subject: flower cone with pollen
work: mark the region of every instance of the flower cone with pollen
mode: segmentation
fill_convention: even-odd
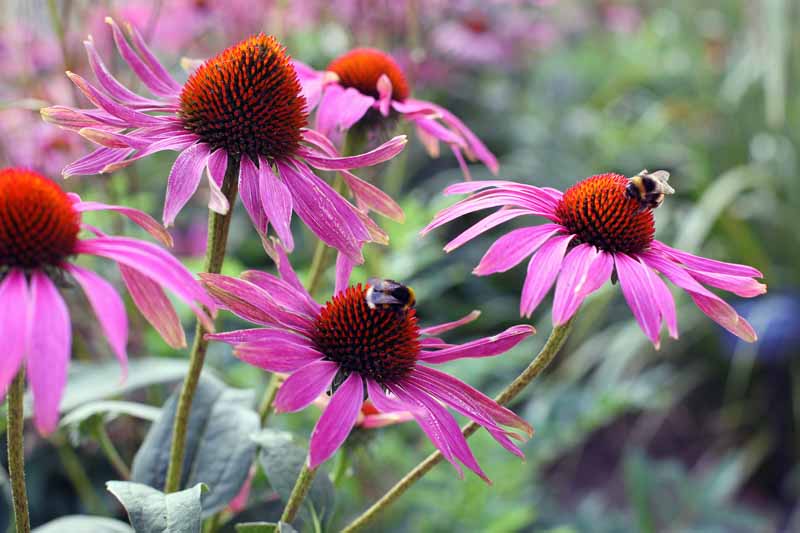
[[[167,178],[163,217],[165,225],[170,226],[198,188],[202,178],[208,178],[209,209],[225,215],[231,207],[229,197],[222,192],[225,181],[238,180],[238,195],[261,237],[266,238],[271,229],[283,245],[289,251],[294,245],[290,222],[295,212],[319,238],[356,264],[364,261],[360,250],[366,242],[384,242],[388,237],[365,213],[371,210],[394,219],[402,219],[402,209],[388,195],[348,171],[378,164],[397,156],[406,144],[405,136],[397,136],[367,153],[342,157],[326,136],[306,127],[308,105],[293,62],[275,38],[261,34],[248,38],[200,65],[183,85],[177,82],[149,49],[138,31],[128,24],[125,32],[109,17],[114,42],[122,57],[154,97],[138,95],[110,75],[91,38],[84,42],[98,86],[71,72],[68,76],[95,108],[85,109],[56,106],[41,110],[43,119],[75,132],[101,147],[63,169],[64,176],[112,172],[159,151],[170,150],[180,152]],[[340,171],[359,208],[353,205],[311,170]],[[226,191],[235,190],[228,182]]]
[[[76,195],[63,192],[52,180],[29,170],[9,168],[0,170],[0,354],[0,400],[23,363],[33,398],[34,423],[43,435],[52,432],[58,425],[59,405],[66,381],[72,339],[70,315],[59,289],[64,281],[83,291],[100,324],[100,331],[122,366],[124,376],[127,365],[128,322],[124,303],[114,287],[94,272],[72,263],[71,257],[84,254],[112,260],[117,264],[134,303],[171,346],[177,347],[185,345],[181,324],[164,291],[168,289],[194,309],[199,319],[210,326],[211,320],[202,306],[214,313],[216,306],[185,267],[161,248],[145,241],[107,235],[91,227],[94,238],[80,238],[81,214],[88,211],[106,210],[123,214],[164,243],[171,243],[168,233],[154,220],[143,212],[130,208],[83,201]]]
[[[232,344],[237,357],[266,371],[288,374],[275,399],[275,411],[292,413],[319,401],[319,396],[331,393],[312,435],[309,450],[309,467],[314,468],[331,457],[344,441],[363,413],[364,402],[369,400],[378,412],[388,415],[377,425],[413,417],[444,455],[460,472],[462,464],[486,479],[447,406],[486,428],[497,442],[514,454],[523,455],[511,438],[524,438],[533,434],[530,425],[516,415],[468,385],[434,368],[437,364],[461,358],[495,356],[507,351],[534,332],[530,326],[514,326],[496,335],[461,345],[447,344],[433,335],[439,335],[477,318],[478,312],[451,323],[425,328],[418,327],[415,310],[392,306],[371,308],[366,301],[367,285],[346,286],[348,276],[338,276],[335,294],[324,307],[314,301],[297,278],[282,250],[277,250],[275,259],[282,277],[254,271],[244,273],[241,279],[218,275],[203,274],[202,279],[217,302],[242,318],[261,324],[262,328],[211,334],[207,338]]]
[[[340,84],[344,87],[351,87],[374,98],[379,98],[378,84],[381,76],[386,76],[391,84],[392,95],[397,101],[402,101],[410,96],[410,88],[405,75],[400,67],[392,57],[380,50],[369,48],[354,49],[339,57],[330,63],[327,70],[336,74]]]
[[[601,287],[615,274],[619,280],[622,293],[641,328],[656,347],[660,346],[660,331],[663,323],[673,338],[677,338],[678,332],[675,302],[662,276],[688,293],[700,310],[732,333],[747,341],[756,341],[756,334],[751,325],[728,304],[703,285],[727,290],[745,298],[766,293],[766,286],[755,279],[762,277],[761,271],[748,266],[721,262],[696,256],[670,247],[654,238],[654,218],[651,210],[640,211],[640,204],[626,195],[627,178],[617,174],[607,173],[586,178],[564,192],[508,181],[465,182],[448,187],[444,194],[471,194],[467,198],[439,212],[422,234],[464,215],[495,206],[499,209],[459,235],[444,247],[449,252],[502,223],[524,215],[545,216],[549,223],[515,229],[500,238],[492,244],[474,271],[477,275],[487,275],[511,269],[529,257],[528,272],[521,292],[520,314],[530,316],[555,284],[552,313],[554,325],[563,325],[572,317],[587,296]]]

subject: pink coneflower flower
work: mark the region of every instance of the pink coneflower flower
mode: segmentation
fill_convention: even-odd
[[[505,352],[533,333],[533,327],[523,325],[514,326],[496,335],[460,345],[448,344],[434,336],[474,319],[475,313],[455,322],[426,328],[419,328],[414,308],[369,308],[365,298],[367,287],[360,284],[346,288],[344,279],[339,277],[336,294],[323,306],[314,301],[301,284],[281,251],[277,249],[280,278],[261,272],[245,272],[241,279],[211,274],[201,275],[206,287],[219,304],[241,317],[265,327],[207,335],[207,338],[233,344],[237,358],[268,371],[289,374],[275,400],[276,411],[296,412],[313,403],[320,394],[330,390],[331,398],[311,436],[308,465],[315,468],[334,454],[356,423],[367,398],[383,413],[410,412],[445,458],[462,474],[458,460],[486,480],[447,406],[485,427],[502,446],[518,456],[523,454],[508,437],[522,438],[533,433],[528,423],[465,383],[430,366],[461,358],[494,356]],[[521,436],[501,426],[522,430]]]
[[[316,127],[322,133],[335,140],[339,140],[344,132],[357,125],[369,129],[388,125],[393,127],[393,120],[400,117],[413,123],[416,127],[420,140],[433,158],[439,156],[439,140],[450,146],[466,178],[470,176],[464,154],[471,160],[481,160],[495,175],[498,170],[498,163],[495,157],[473,132],[459,119],[449,111],[433,103],[412,98],[410,85],[402,69],[391,56],[377,49],[360,48],[354,49],[331,62],[325,71],[317,71],[304,64],[294,61],[310,109],[316,108]]]
[[[24,360],[34,400],[34,421],[40,432],[46,434],[54,430],[58,421],[58,408],[66,381],[66,373],[71,347],[71,328],[69,312],[57,288],[73,280],[83,290],[100,323],[103,333],[125,372],[127,361],[128,322],[123,301],[111,285],[95,273],[73,263],[70,257],[83,254],[107,258],[117,263],[134,303],[171,346],[185,345],[181,324],[162,288],[168,288],[180,299],[188,303],[207,327],[212,327],[211,319],[200,306],[204,306],[213,312],[217,308],[200,285],[180,263],[160,247],[136,239],[108,236],[96,229],[81,223],[81,213],[100,210],[114,211],[124,215],[164,242],[169,243],[169,235],[157,222],[143,212],[124,207],[81,201],[77,195],[64,193],[55,183],[32,171],[4,168],[0,173],[0,352],[0,391],[4,394]],[[96,238],[80,239],[78,235],[82,227],[96,234]]]
[[[321,240],[360,263],[362,243],[380,239],[383,235],[375,223],[311,171],[310,167],[337,172],[384,162],[399,153],[406,143],[405,136],[396,137],[367,154],[341,158],[329,140],[317,132],[306,128],[307,117],[306,102],[293,67],[283,47],[272,37],[258,34],[224,51],[195,69],[185,84],[179,85],[151,53],[135,28],[127,27],[132,46],[115,22],[108,18],[120,54],[156,99],[136,95],[109,74],[90,39],[85,42],[90,64],[101,87],[96,87],[75,73],[67,74],[96,108],[87,110],[57,106],[42,110],[44,119],[77,132],[102,147],[63,169],[64,176],[110,172],[163,149],[180,151],[169,175],[163,217],[168,227],[196,190],[206,173],[211,194],[210,209],[225,214],[230,206],[221,189],[228,165],[238,163],[239,190],[242,201],[259,232],[265,236],[270,225],[289,251],[294,247],[290,223],[294,211]],[[386,194],[346,171],[343,175],[361,207],[398,217],[399,208]]]
[[[424,234],[463,215],[491,207],[502,207],[462,233],[445,246],[446,251],[451,251],[495,226],[522,215],[544,216],[550,223],[516,229],[503,236],[492,245],[473,272],[478,275],[486,275],[511,269],[529,256],[528,273],[521,293],[520,315],[530,316],[558,278],[552,311],[554,325],[561,325],[569,320],[587,296],[598,289],[614,275],[619,279],[623,295],[642,329],[655,346],[659,347],[662,320],[666,325],[670,336],[677,339],[678,331],[674,299],[659,273],[688,293],[700,310],[733,334],[749,342],[756,341],[756,332],[732,307],[701,284],[726,290],[743,297],[753,297],[766,292],[766,286],[754,279],[763,276],[756,268],[703,258],[670,247],[654,238],[654,217],[650,208],[642,211],[638,202],[625,194],[628,179],[619,174],[603,174],[584,179],[565,192],[507,181],[488,181],[456,184],[447,188],[445,194],[474,193],[467,198],[441,211],[422,232]]]

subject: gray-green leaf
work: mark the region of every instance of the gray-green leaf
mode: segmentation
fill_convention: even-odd
[[[118,520],[104,517],[81,515],[74,515],[61,517],[36,528],[31,533],[62,533],[66,532],[95,533],[134,533],[134,530],[127,524]]]
[[[199,483],[191,488],[175,493],[167,494],[142,484],[131,482],[109,481],[106,488],[117,498],[127,511],[131,525],[137,533],[200,533],[202,524],[201,513],[201,494],[204,486]]]

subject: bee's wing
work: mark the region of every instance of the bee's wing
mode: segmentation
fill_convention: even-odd
[[[675,190],[667,183],[670,177],[670,172],[663,170],[659,170],[650,174],[651,177],[659,181],[663,188],[665,194],[674,194]]]
[[[368,278],[367,280],[367,284],[374,288],[379,289],[384,285],[384,280],[379,278]]]
[[[386,304],[393,305],[403,305],[404,302],[396,298],[390,294],[383,292],[373,292],[371,296],[371,303],[378,305]]]

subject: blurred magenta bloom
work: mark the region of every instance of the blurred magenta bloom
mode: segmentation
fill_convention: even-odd
[[[430,102],[411,98],[411,89],[405,74],[393,58],[380,50],[368,48],[354,49],[331,62],[326,71],[317,71],[295,60],[295,64],[310,111],[316,108],[316,127],[323,134],[336,141],[340,140],[345,132],[358,124],[378,125],[398,116],[414,124],[420,140],[433,158],[439,156],[439,141],[449,144],[467,179],[470,175],[464,156],[483,162],[492,173],[498,173],[498,163],[495,157],[475,134],[457,117],[442,107]]]
[[[34,400],[34,422],[43,435],[52,432],[57,426],[59,404],[66,381],[67,366],[71,350],[71,325],[69,313],[58,289],[68,276],[81,287],[95,313],[107,340],[125,373],[127,364],[128,323],[124,303],[113,286],[93,272],[73,263],[71,257],[84,254],[102,257],[116,262],[134,303],[171,346],[185,346],[184,333],[177,316],[163,289],[168,288],[180,299],[188,303],[206,327],[214,327],[202,305],[214,313],[216,306],[190,272],[162,248],[136,239],[109,236],[94,228],[81,223],[81,213],[102,210],[114,211],[124,215],[166,244],[170,243],[169,234],[154,220],[143,212],[131,208],[81,201],[77,195],[64,193],[55,183],[31,171],[8,168],[0,171],[0,327],[0,350],[4,354],[0,366],[0,390],[3,396],[24,360]],[[77,236],[82,228],[96,234],[95,238],[81,239]]]
[[[368,217],[312,172],[311,168],[342,172],[360,207],[398,218],[403,215],[395,202],[384,193],[346,170],[378,164],[396,156],[407,143],[402,135],[365,154],[342,158],[326,136],[307,128],[306,101],[285,49],[273,38],[258,34],[224,51],[197,68],[184,85],[179,85],[150,51],[137,30],[129,25],[127,38],[113,20],[109,20],[119,52],[136,75],[157,99],[136,95],[110,75],[89,38],[85,44],[99,88],[74,73],[67,74],[96,108],[85,109],[57,106],[41,110],[45,120],[74,131],[102,147],[64,168],[64,176],[111,172],[162,150],[180,151],[168,177],[163,219],[168,227],[195,192],[205,173],[211,192],[209,208],[223,215],[231,207],[221,189],[230,161],[239,162],[238,177],[240,197],[259,233],[265,237],[270,225],[288,250],[294,246],[290,223],[294,211],[319,238],[355,262],[362,262],[361,248],[364,242],[387,240],[383,231]]]
[[[530,316],[558,278],[552,311],[554,325],[562,325],[570,319],[587,296],[598,289],[615,274],[619,280],[623,294],[639,325],[657,349],[660,344],[660,328],[663,320],[672,338],[679,336],[674,299],[659,273],[687,292],[701,311],[723,327],[745,341],[754,342],[757,338],[752,326],[729,305],[701,284],[726,290],[743,297],[753,297],[766,292],[766,286],[755,279],[763,276],[756,268],[703,258],[673,248],[653,238],[655,230],[653,214],[650,209],[641,211],[637,201],[626,196],[627,178],[617,174],[602,174],[585,179],[564,192],[545,187],[539,187],[507,181],[490,181],[462,183],[447,187],[445,194],[472,193],[469,197],[439,212],[422,233],[426,233],[444,224],[469,213],[493,207],[502,207],[465,231],[447,244],[444,249],[449,252],[496,226],[523,215],[532,215],[546,217],[550,223],[516,229],[498,239],[489,249],[473,272],[478,276],[507,271],[531,255],[520,301],[520,315]]]
[[[462,358],[495,356],[508,351],[535,331],[529,325],[514,326],[498,334],[461,345],[449,344],[435,336],[475,319],[477,312],[455,322],[419,329],[414,309],[369,308],[365,298],[367,287],[360,285],[347,287],[348,275],[337,276],[336,294],[323,306],[314,301],[299,281],[284,253],[276,246],[279,277],[256,271],[245,272],[240,279],[205,273],[202,278],[209,292],[218,304],[245,319],[264,327],[208,335],[207,338],[232,344],[237,358],[270,372],[289,374],[275,399],[275,409],[284,412],[298,411],[311,404],[327,390],[331,397],[311,436],[308,464],[313,468],[330,458],[341,445],[359,419],[367,397],[381,413],[410,413],[447,460],[463,475],[458,460],[488,482],[447,406],[483,426],[504,447],[522,458],[522,453],[509,437],[523,438],[532,434],[530,425],[512,412],[463,382],[430,366]],[[520,429],[521,435],[501,426]]]

